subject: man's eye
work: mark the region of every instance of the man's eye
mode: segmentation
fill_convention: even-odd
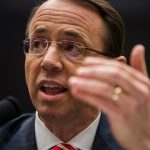
[[[32,44],[30,49],[32,53],[36,53],[41,52],[44,50],[45,50],[45,49],[47,45],[45,41],[41,39],[37,39],[33,41],[32,40]]]
[[[74,43],[71,42],[67,43],[69,42],[65,42],[63,43],[63,47],[64,55],[68,58],[72,58],[79,59],[81,57],[82,53],[82,51],[78,45]]]
[[[32,47],[36,49],[41,48],[39,47],[44,47],[42,46],[42,42],[38,40],[34,40],[36,41],[33,41],[33,43]]]
[[[33,45],[35,49],[36,48],[39,48],[41,43],[39,41],[35,41]]]
[[[73,51],[76,52],[74,51],[79,51],[79,48],[75,45],[71,43],[66,43],[68,44],[64,44],[64,50],[71,51],[69,52]]]

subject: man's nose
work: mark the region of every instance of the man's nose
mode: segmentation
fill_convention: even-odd
[[[62,70],[63,69],[62,60],[61,62],[61,57],[58,50],[57,49],[56,43],[54,43],[50,45],[47,50],[43,56],[43,61],[42,59],[41,67],[46,71],[53,71],[57,72],[56,71],[58,72]]]

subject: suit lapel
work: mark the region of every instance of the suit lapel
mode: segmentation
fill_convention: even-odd
[[[33,115],[33,116],[26,120],[22,125],[20,129],[16,133],[13,137],[12,139],[7,145],[4,150],[10,150],[10,146],[11,148],[11,150],[20,150],[18,149],[25,150],[37,150],[35,135],[35,125],[34,127],[35,119],[35,115]],[[117,144],[112,135],[111,132],[110,128],[105,115],[102,112],[98,128],[96,134],[94,142],[92,148],[92,150],[121,150],[120,146]],[[11,134],[13,134],[12,132]]]
[[[117,143],[113,137],[113,136],[110,129],[109,124],[107,120],[105,115],[102,112],[99,124],[95,138],[93,145],[92,150],[121,150],[121,148]]]
[[[34,126],[35,116],[32,117],[31,117],[26,121],[25,121],[20,129],[13,138],[9,144],[8,142],[8,144],[5,148],[5,150],[10,150],[10,146],[11,148],[11,150],[20,150],[18,149],[25,150],[37,150],[36,142],[35,137],[35,129],[34,131],[35,127]]]

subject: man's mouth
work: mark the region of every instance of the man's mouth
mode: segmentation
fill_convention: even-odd
[[[68,90],[67,87],[64,86],[56,82],[52,82],[54,83],[46,83],[42,84],[41,88],[42,92],[43,92],[48,95],[55,95],[66,92]]]

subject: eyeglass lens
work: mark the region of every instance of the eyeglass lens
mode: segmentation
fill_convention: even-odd
[[[49,41],[45,39],[39,38],[40,39],[35,39],[29,40],[31,39],[26,39],[24,42],[24,49],[25,53],[33,55],[35,54],[36,55],[40,55],[44,53],[52,43],[57,43],[57,46],[58,48],[63,54],[66,58],[76,59],[77,60],[82,58],[83,56],[83,48],[82,48],[83,46],[79,43],[73,41],[63,40],[59,42],[51,41]]]

